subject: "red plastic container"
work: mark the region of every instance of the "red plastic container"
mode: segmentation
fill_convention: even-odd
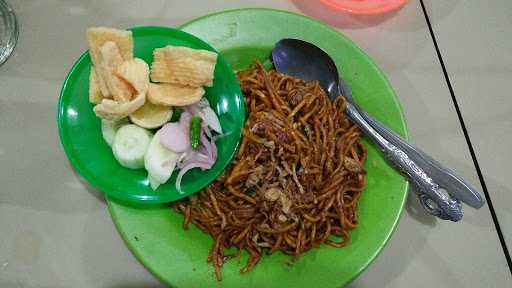
[[[389,12],[399,8],[406,4],[408,0],[320,0],[320,2],[333,9],[353,14],[369,15],[374,14],[379,14]]]

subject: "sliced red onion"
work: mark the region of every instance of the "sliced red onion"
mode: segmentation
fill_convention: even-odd
[[[215,141],[212,139],[211,143],[212,149],[213,162],[215,162],[217,158],[218,150],[217,152],[217,147]]]
[[[205,97],[203,97],[199,102],[188,106],[183,107],[184,110],[192,115],[200,116],[202,120],[202,126],[208,126],[214,131],[220,134],[222,133],[222,128],[219,120],[216,114]]]
[[[181,160],[178,164],[178,168],[184,167],[185,166],[190,162],[197,161],[201,161],[207,163],[213,163],[210,158],[208,154],[207,156],[207,151],[203,151],[206,149],[200,151],[198,150],[190,150],[185,153],[186,155],[179,160]]]
[[[212,166],[214,162],[209,156],[209,155],[198,153],[195,158],[190,161],[199,161],[211,164]]]
[[[217,149],[215,141],[216,141],[217,136],[221,135],[217,135],[212,137],[207,135],[211,140],[207,140],[209,139],[203,136],[206,134],[208,134],[209,130],[208,128],[204,128],[204,133],[200,133],[202,134],[200,139],[202,143],[204,143],[205,148],[206,148],[211,159],[214,164],[217,158]]]
[[[190,145],[180,156],[176,167],[180,170],[177,176],[176,183],[176,188],[179,193],[183,193],[181,186],[182,177],[190,170],[194,168],[200,168],[203,170],[211,169],[217,158],[217,148],[215,142],[216,140],[229,134],[222,134],[222,130],[217,116],[210,107],[208,101],[203,97],[199,103],[184,107],[184,111],[180,118],[179,125],[183,131],[186,131],[188,141],[190,141],[189,137],[190,133],[190,124],[192,116],[195,115],[199,116],[203,121],[200,134],[200,146],[198,150],[192,150]],[[212,136],[210,129],[216,131],[219,135]]]
[[[208,155],[208,152],[204,145],[201,145],[197,151],[202,154],[207,155]]]
[[[208,130],[208,128],[202,128],[200,134],[200,141],[202,145],[205,149],[209,158],[214,161],[213,153],[210,141],[207,138],[204,132]]]
[[[200,101],[194,104],[186,106],[183,107],[184,111],[186,111],[192,114],[193,115],[195,115],[205,107],[209,107],[210,106],[208,101],[204,96]]]
[[[211,139],[212,138],[212,134],[209,128],[208,128],[209,126],[208,125],[204,125],[203,127],[202,125],[202,129],[203,129],[205,134],[206,134],[207,137]],[[205,123],[204,121],[203,119],[203,123]]]
[[[182,153],[181,153],[179,157],[178,158],[176,166],[179,169],[183,168],[185,165],[187,156],[190,152],[190,150],[187,151]]]
[[[219,120],[213,109],[209,106],[202,108],[200,115],[200,116],[204,122],[205,123],[214,131],[219,134],[223,133],[222,132],[222,128]]]
[[[210,104],[206,97],[202,97],[200,101],[190,106],[194,106],[200,109],[207,107],[210,107]]]
[[[190,133],[191,118],[194,115],[186,111],[182,112],[182,113],[180,117],[179,124],[182,128],[186,132],[188,136]]]
[[[182,157],[180,157],[179,161],[177,163],[177,168],[180,169],[181,169],[187,165],[189,161],[190,156],[191,155],[189,154],[193,152],[190,150],[186,152],[184,152]]]
[[[187,151],[191,145],[190,140],[188,134],[178,123],[166,123],[159,131],[160,143],[165,147],[177,153],[181,153]]]
[[[200,168],[203,170],[209,169],[213,166],[211,165],[213,164],[200,161],[191,161],[185,166],[181,169],[177,176],[176,181],[176,187],[177,191],[181,194],[183,194],[183,192],[181,189],[181,185],[182,177],[190,170],[194,168]]]
[[[185,107],[182,107],[184,111],[184,112],[188,113],[192,115],[196,115],[198,111],[199,111],[197,107],[187,106],[183,106]]]

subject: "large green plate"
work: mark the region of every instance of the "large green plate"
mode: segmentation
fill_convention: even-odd
[[[339,287],[349,282],[366,268],[382,249],[396,226],[405,203],[408,185],[405,180],[390,167],[372,144],[366,142],[368,148],[367,173],[367,186],[360,200],[359,211],[360,226],[351,233],[352,239],[349,245],[341,249],[322,246],[303,255],[293,265],[289,265],[290,258],[280,253],[264,257],[251,273],[240,274],[239,270],[247,260],[246,254],[239,260],[235,259],[223,265],[223,282],[216,282],[212,266],[205,261],[212,242],[211,237],[192,227],[188,232],[182,229],[182,217],[165,206],[146,208],[131,207],[108,201],[112,217],[120,233],[133,253],[148,269],[164,282],[177,287]],[[372,114],[401,134],[407,137],[407,130],[399,103],[387,79],[370,58],[352,42],[340,33],[322,23],[303,16],[281,11],[262,9],[245,9],[223,12],[203,17],[185,24],[182,29],[203,39],[219,50],[235,69],[245,68],[255,59],[266,60],[275,42],[282,38],[299,38],[312,42],[326,50],[334,59],[351,87],[358,102]]]

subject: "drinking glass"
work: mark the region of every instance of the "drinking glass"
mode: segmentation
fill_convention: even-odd
[[[4,63],[13,51],[17,42],[18,36],[18,25],[14,11],[8,3],[4,0],[0,0],[0,66]]]

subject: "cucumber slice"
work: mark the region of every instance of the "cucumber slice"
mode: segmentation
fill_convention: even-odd
[[[121,118],[123,119],[115,120],[108,120],[102,119],[101,122],[101,128],[103,137],[106,142],[111,147],[114,140],[115,135],[118,129],[123,126],[129,124],[129,122],[127,118]]]
[[[178,154],[166,148],[160,144],[160,137],[158,131],[153,138],[150,143],[146,154],[144,158],[144,165],[148,173],[148,179],[153,190],[156,190],[160,184],[166,183],[171,176],[177,162]]]
[[[121,165],[127,168],[133,169],[144,168],[144,157],[151,141],[152,134],[147,130],[136,125],[130,124],[122,127],[116,132],[113,143],[112,148],[114,156]]]

